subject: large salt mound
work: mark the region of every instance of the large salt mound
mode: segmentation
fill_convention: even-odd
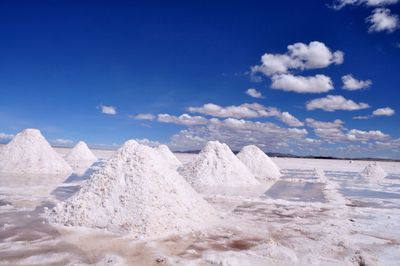
[[[159,146],[155,148],[160,154],[167,162],[172,168],[176,169],[182,165],[182,164],[171,151],[166,145],[159,145]]]
[[[92,165],[96,160],[97,162],[97,158],[88,147],[86,143],[82,141],[79,141],[73,148],[65,157],[65,160],[73,167],[88,166]]]
[[[360,174],[363,177],[369,180],[370,181],[378,181],[385,178],[387,174],[380,165],[375,162],[367,165]]]
[[[69,226],[81,226],[104,229],[114,232],[127,232],[136,237],[158,237],[169,234],[186,232],[200,229],[214,220],[215,216],[215,211],[176,171],[168,168],[164,159],[152,148],[139,144],[135,141],[129,140],[102,167],[92,175],[77,193],[65,202],[58,203],[54,209],[46,211],[49,221]]]
[[[248,168],[259,181],[265,181],[279,178],[281,175],[279,167],[261,150],[257,146],[253,145],[250,145],[243,147],[241,151],[236,155]]]
[[[204,186],[211,186],[232,187],[257,185],[259,183],[245,165],[237,158],[226,144],[222,144],[217,141],[209,141],[196,158],[195,160],[185,165],[180,171],[181,173],[188,181],[190,183],[197,188],[201,188]]]
[[[0,152],[0,172],[4,172],[24,174],[68,174],[72,172],[71,167],[64,160],[50,145],[42,135],[40,131],[36,129],[25,129],[16,135]]]

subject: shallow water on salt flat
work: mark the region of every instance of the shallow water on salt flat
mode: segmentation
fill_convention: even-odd
[[[286,181],[278,181],[263,194],[266,196],[275,199],[279,199],[296,201],[315,202],[325,202],[325,198],[323,192],[324,184],[320,183],[302,182],[303,183],[298,182],[298,183]]]
[[[343,188],[339,190],[345,197],[349,197],[368,198],[389,199],[400,199],[400,193],[395,193],[378,191],[366,189],[357,189]]]

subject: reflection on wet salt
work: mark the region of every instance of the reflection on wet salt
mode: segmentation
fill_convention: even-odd
[[[57,200],[63,201],[68,199],[80,189],[80,186],[78,185],[75,185],[71,186],[60,186],[55,189],[51,194],[52,195],[54,195]]]
[[[340,189],[340,191],[344,196],[349,197],[371,198],[386,199],[400,199],[400,194],[398,193],[385,192],[372,190],[364,189],[357,189],[344,188]]]
[[[264,196],[276,199],[280,199],[296,201],[317,202],[327,202],[324,196],[323,191],[325,185],[321,183],[300,182],[277,181],[271,188],[265,192]]]

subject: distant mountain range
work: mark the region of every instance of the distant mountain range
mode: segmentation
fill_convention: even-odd
[[[381,158],[365,157],[352,157],[354,158],[346,157],[323,156],[309,155],[303,156],[290,154],[286,153],[266,153],[269,157],[290,158],[294,158],[317,159],[321,159],[344,160],[351,160],[374,161],[379,161],[396,162],[400,162],[400,159]],[[101,150],[117,150],[118,148],[119,147],[101,146],[93,146],[89,147],[92,149]],[[184,153],[197,154],[201,151],[199,150],[191,150],[187,151],[174,151],[174,153]],[[72,147],[60,145],[52,145],[53,147],[58,148],[70,148]],[[6,144],[7,143],[0,143],[0,150],[2,146]],[[236,154],[240,151],[232,151]]]
[[[356,157],[352,158],[346,157],[323,156],[309,155],[303,156],[284,153],[266,153],[269,157],[290,158],[294,158],[315,159],[322,159],[343,160],[352,160],[373,161],[379,161],[396,162],[400,162],[400,159],[381,158],[361,157]],[[187,153],[196,154],[200,152],[200,150],[192,150],[190,151],[173,151],[176,153]],[[233,151],[236,155],[239,151]]]

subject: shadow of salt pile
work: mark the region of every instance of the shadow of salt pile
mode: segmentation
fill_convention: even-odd
[[[87,168],[85,172],[79,175],[75,173],[71,174],[68,178],[51,192],[50,195],[53,195],[57,200],[64,201],[66,200],[76,193],[80,189],[81,185],[81,183],[89,179],[92,174],[103,165],[104,161],[98,161],[94,163],[88,168]]]

